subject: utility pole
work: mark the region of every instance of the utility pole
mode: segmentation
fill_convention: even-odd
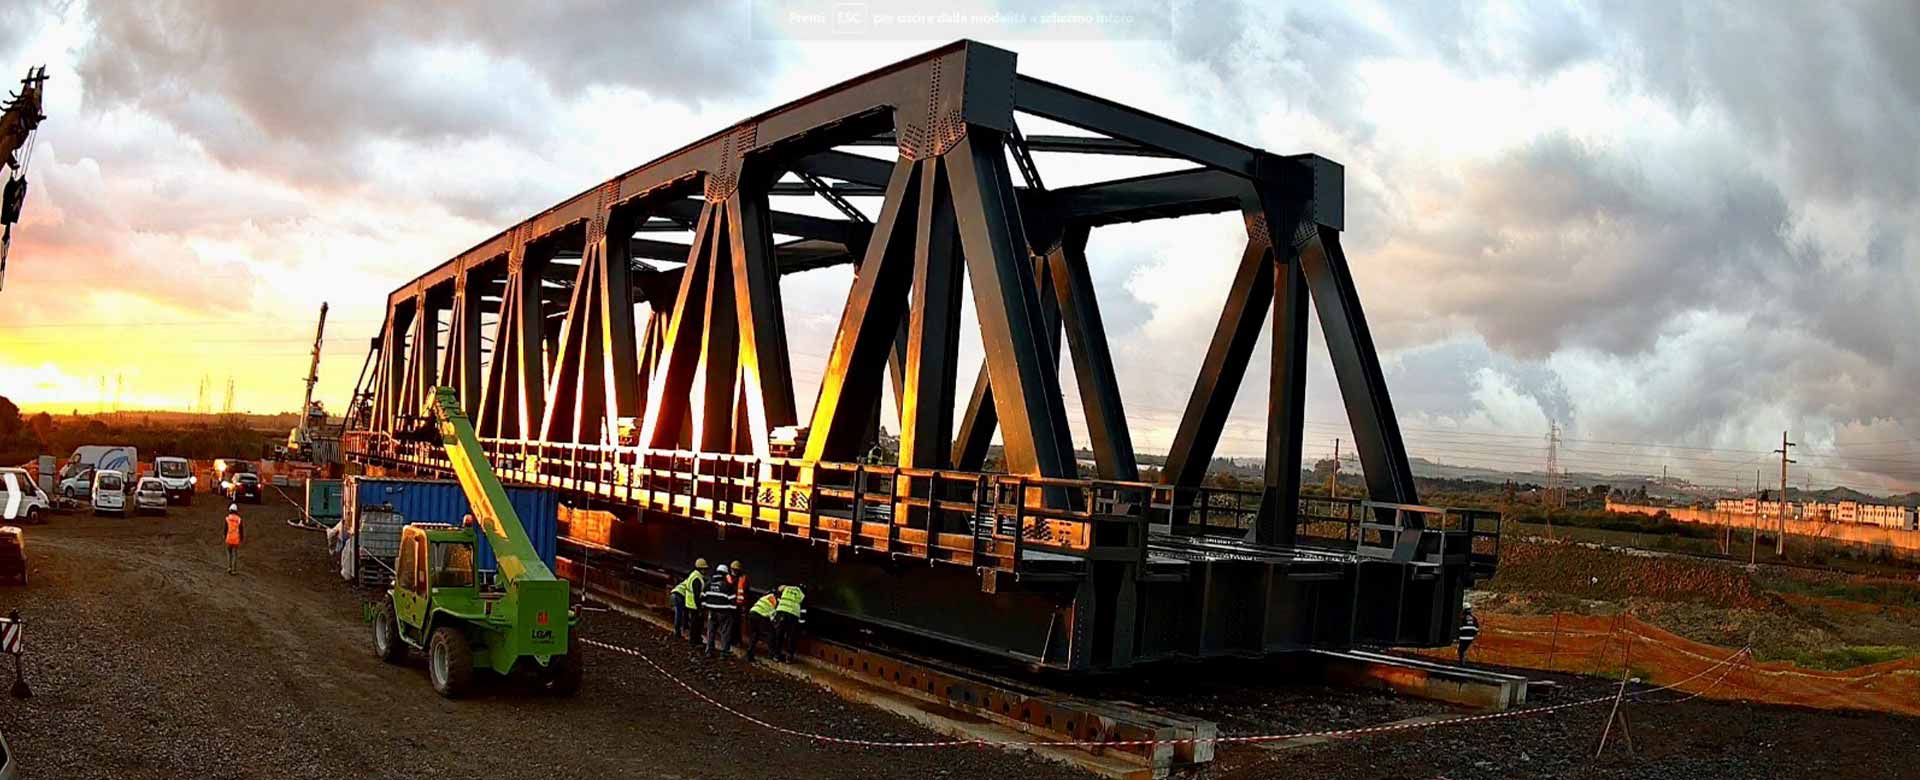
[[[1340,448],[1341,442],[1340,438],[1336,438],[1333,453],[1333,464],[1328,480],[1328,494],[1330,498],[1338,498],[1338,478],[1340,467]]]
[[[1784,540],[1787,528],[1787,511],[1788,464],[1798,462],[1788,458],[1789,448],[1797,445],[1789,441],[1787,431],[1783,431],[1781,447],[1775,451],[1781,455],[1781,487],[1779,505],[1779,534],[1776,541],[1776,556],[1784,556]]]
[[[1756,498],[1755,513],[1752,517],[1750,544],[1750,567],[1757,563],[1757,538],[1761,517],[1761,506],[1760,502],[1762,470],[1756,468],[1755,490],[1754,494]]]

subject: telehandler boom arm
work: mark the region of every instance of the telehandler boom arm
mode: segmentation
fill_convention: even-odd
[[[553,581],[557,579],[538,554],[479,443],[473,427],[461,405],[455,387],[438,387],[432,394],[427,411],[433,420],[450,463],[471,507],[478,529],[487,536],[497,562],[499,577],[503,585],[533,581]]]

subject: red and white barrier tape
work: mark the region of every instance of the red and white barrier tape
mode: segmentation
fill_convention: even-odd
[[[665,677],[700,699],[738,718],[772,731],[822,742],[869,747],[910,748],[981,747],[1101,747],[1106,748],[1209,743],[1216,744],[1252,744],[1306,738],[1331,738],[1354,737],[1537,715],[1626,698],[1631,699],[1676,688],[1725,666],[1725,670],[1711,685],[1685,697],[1652,703],[1678,703],[1697,698],[1718,685],[1731,672],[1734,662],[1747,655],[1750,649],[1743,649],[1694,675],[1675,683],[1623,695],[1612,694],[1563,703],[1419,722],[1402,722],[1355,728],[1276,734],[1133,740],[962,740],[896,741],[847,738],[785,727],[748,714],[712,697],[689,684],[640,651],[581,637],[582,644],[638,658]]]

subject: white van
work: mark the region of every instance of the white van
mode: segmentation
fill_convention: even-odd
[[[185,458],[165,456],[155,458],[152,477],[161,480],[169,503],[191,505],[193,494],[197,486],[197,477],[192,474],[190,462]]]
[[[127,495],[128,481],[126,475],[117,470],[105,469],[97,469],[91,489],[91,497],[93,512],[97,515],[112,513],[124,516],[127,512]]]
[[[50,499],[31,478],[24,468],[0,468],[0,526],[17,522],[32,524],[46,521],[52,508]],[[9,495],[7,478],[10,474],[15,493]],[[10,506],[13,514],[7,514]],[[18,496],[16,505],[14,496]]]
[[[85,445],[75,449],[59,473],[58,492],[64,496],[77,499],[87,498],[97,470],[118,470],[125,477],[137,473],[137,449],[129,446],[95,445]]]

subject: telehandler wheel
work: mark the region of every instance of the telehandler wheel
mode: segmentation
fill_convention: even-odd
[[[584,660],[580,655],[577,642],[570,636],[567,650],[565,654],[551,659],[546,671],[545,679],[547,692],[556,696],[571,697],[578,692],[582,682],[584,669]]]
[[[472,652],[466,634],[457,627],[443,626],[433,632],[429,646],[429,676],[435,691],[447,698],[461,698],[470,687],[474,676]]]
[[[383,600],[373,616],[372,625],[374,647],[377,657],[390,664],[402,664],[407,656],[407,646],[399,639],[397,620],[391,601]]]

